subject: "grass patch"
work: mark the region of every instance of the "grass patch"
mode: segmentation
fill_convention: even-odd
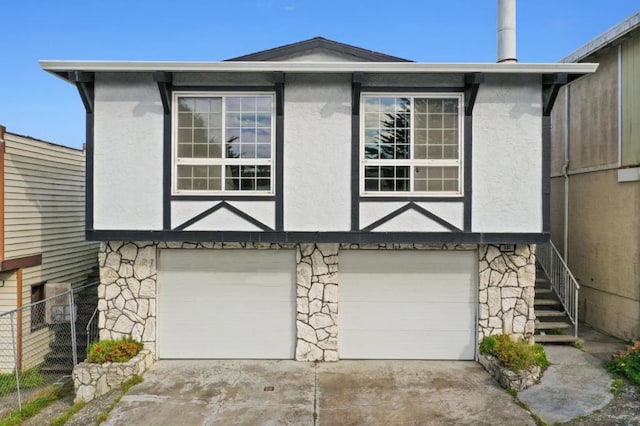
[[[68,410],[63,414],[56,418],[52,421],[51,426],[61,426],[65,424],[69,420],[81,409],[87,404],[82,401],[77,403],[76,403]]]
[[[44,377],[40,374],[36,368],[30,368],[19,372],[20,382],[20,388],[23,389],[33,388],[41,386],[45,383]],[[13,392],[17,390],[16,376],[14,371],[13,373],[4,373],[0,374],[0,396],[2,396]]]
[[[621,393],[623,391],[624,379],[618,377],[613,380],[611,387],[611,391],[613,395],[617,395]]]
[[[518,399],[517,394],[518,394],[516,390],[512,388],[506,388],[506,393],[513,397],[515,402],[522,408],[528,412],[536,424],[538,426],[548,426],[548,424],[541,419],[538,415],[533,412],[527,404]]]
[[[21,424],[27,419],[32,417],[53,402],[69,395],[73,392],[73,383],[69,383],[63,386],[49,386],[33,395],[32,399],[22,407],[22,412],[18,409],[13,410],[11,413],[0,421],[0,426],[16,426]]]
[[[573,347],[580,350],[584,352],[585,351],[584,347],[584,343],[583,340],[577,340],[573,343]]]
[[[102,413],[97,416],[96,421],[98,425],[107,420],[109,414],[113,409],[120,401],[123,396],[129,391],[131,387],[144,381],[140,375],[134,375],[129,379],[122,384],[121,388],[121,392],[119,396],[115,399],[106,411]]]

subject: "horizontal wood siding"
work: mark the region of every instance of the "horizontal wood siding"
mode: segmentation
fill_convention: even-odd
[[[16,309],[17,296],[16,285],[17,287],[16,273],[6,272],[4,273],[0,273],[0,279],[4,280],[4,285],[0,289],[0,313],[7,312]],[[5,324],[4,319],[0,319],[0,326]]]
[[[68,282],[74,285],[84,284],[90,272],[97,268],[97,244],[85,242],[84,210],[85,202],[85,157],[82,151],[6,133],[5,168],[5,259],[16,258],[42,253],[42,265],[26,268],[23,273],[23,304],[29,304],[31,297],[31,286],[44,282]],[[26,314],[24,320],[25,331],[29,330],[29,322]]]

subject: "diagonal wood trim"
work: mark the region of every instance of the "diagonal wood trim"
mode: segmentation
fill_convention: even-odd
[[[436,215],[413,202],[410,202],[369,225],[361,230],[364,232],[369,232],[396,217],[409,210],[413,210],[430,219],[453,232],[462,232],[462,230],[445,220]]]
[[[190,219],[173,229],[173,231],[182,231],[206,217],[223,208],[235,214],[245,220],[265,231],[274,231],[273,229],[225,201],[221,202]]]
[[[8,271],[40,265],[42,264],[42,254],[34,255],[0,261],[0,272]]]

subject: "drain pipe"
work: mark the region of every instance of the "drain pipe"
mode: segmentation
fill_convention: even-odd
[[[562,172],[564,179],[564,202],[563,235],[563,256],[565,263],[568,263],[568,236],[569,206],[569,177],[568,173],[569,163],[569,152],[570,120],[569,116],[570,110],[570,84],[565,85],[565,100],[564,107],[565,123],[563,139],[564,161],[562,168]]]

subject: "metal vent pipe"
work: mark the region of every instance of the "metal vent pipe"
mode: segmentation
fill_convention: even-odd
[[[497,0],[497,63],[508,62],[517,62],[516,55],[516,0]]]

